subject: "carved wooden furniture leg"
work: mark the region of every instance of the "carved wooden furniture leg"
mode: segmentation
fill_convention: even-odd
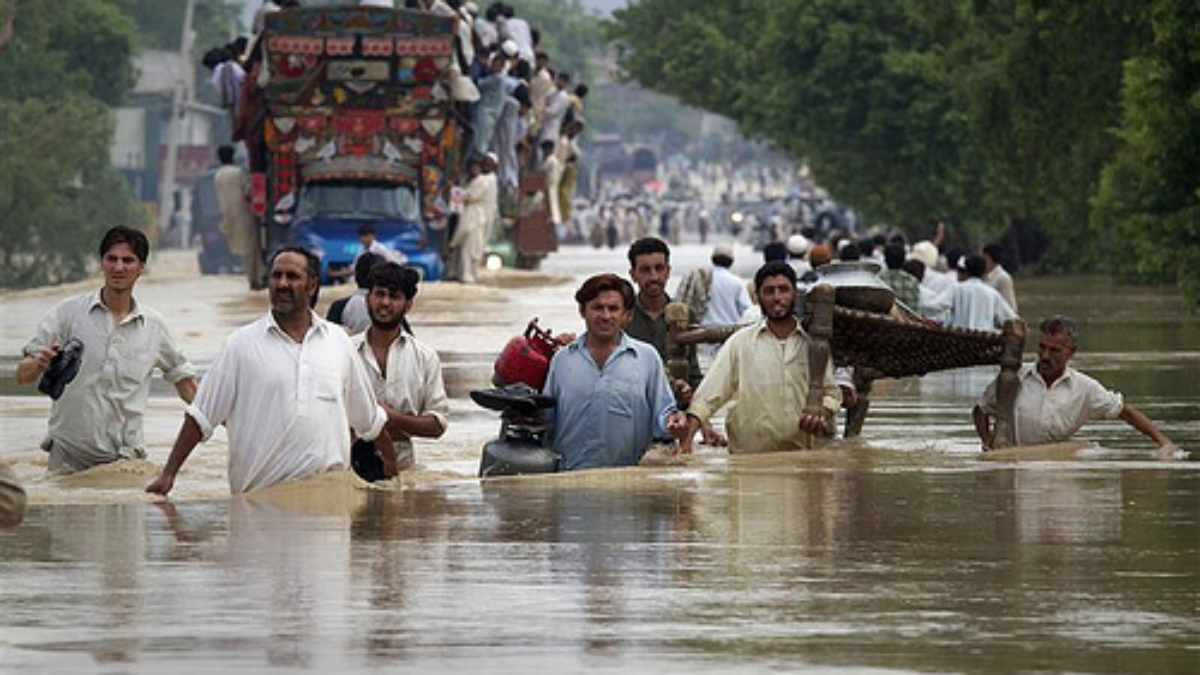
[[[825,373],[831,358],[831,344],[835,296],[835,289],[827,284],[820,284],[808,292],[807,302],[812,312],[808,330],[809,339],[808,354],[809,369],[808,378],[808,388],[803,413],[818,415],[823,411],[824,385]],[[814,447],[816,441],[810,433],[806,439],[806,447],[810,449]]]
[[[1021,365],[1021,360],[1026,334],[1026,324],[1018,318],[1005,322],[1002,331],[1004,338],[1004,348],[1000,360],[1001,370],[997,378],[997,388],[996,417],[993,435],[992,448],[997,449],[1015,446],[1015,400],[1020,384],[1017,373]]]

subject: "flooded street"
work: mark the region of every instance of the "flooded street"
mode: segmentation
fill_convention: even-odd
[[[124,462],[69,477],[48,477],[40,448],[50,401],[11,380],[15,357],[51,303],[95,284],[4,295],[0,458],[12,463],[29,490],[31,505],[24,524],[0,534],[0,672],[141,673],[373,672],[386,667],[421,672],[758,672],[1018,672],[1185,673],[1200,669],[1200,320],[1159,289],[1126,288],[1105,279],[1016,279],[1021,308],[1031,326],[1053,312],[1072,315],[1083,329],[1077,367],[1122,393],[1191,456],[1159,460],[1148,440],[1118,420],[1086,426],[1077,443],[1018,459],[981,457],[969,409],[996,370],[981,368],[878,383],[862,439],[823,451],[732,457],[707,446],[679,464],[478,481],[480,446],[498,431],[498,416],[467,399],[469,389],[487,386],[494,356],[532,318],[558,333],[583,329],[571,297],[583,277],[598,271],[627,272],[624,249],[567,248],[534,273],[494,272],[479,285],[424,284],[410,318],[418,338],[439,350],[451,400],[450,428],[442,439],[416,443],[417,465],[395,485],[368,489],[346,474],[327,475],[230,499],[223,430],[194,452],[167,503],[141,493],[167,456],[184,407],[159,380],[146,417],[147,462]],[[238,277],[197,277],[183,253],[152,261],[137,296],[162,313],[202,372],[230,331],[266,312],[265,294],[250,294]],[[709,248],[694,244],[675,248],[673,280],[707,260]],[[741,247],[733,270],[748,279],[761,257]],[[320,308],[349,291],[323,288]]]

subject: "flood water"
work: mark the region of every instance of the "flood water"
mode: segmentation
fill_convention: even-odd
[[[0,399],[1,460],[12,462],[29,487],[31,503],[24,525],[0,533],[0,672],[108,673],[371,672],[383,669],[417,672],[961,672],[1200,673],[1200,421],[1200,321],[1161,289],[1127,288],[1103,279],[1017,279],[1022,313],[1032,325],[1055,311],[1076,317],[1084,329],[1077,366],[1124,393],[1190,456],[1160,459],[1147,439],[1117,420],[1086,426],[1078,444],[1000,460],[980,456],[968,410],[995,370],[974,369],[878,383],[863,439],[819,452],[737,457],[706,447],[684,463],[481,482],[474,478],[481,446],[499,427],[494,414],[470,404],[466,390],[485,385],[494,353],[534,315],[556,331],[581,329],[570,298],[585,273],[628,268],[622,252],[569,249],[548,261],[542,275],[494,277],[480,288],[430,284],[422,287],[413,321],[418,335],[442,353],[452,400],[451,428],[442,439],[417,443],[418,466],[395,485],[369,490],[344,474],[333,474],[230,499],[225,481],[223,434],[196,450],[167,503],[140,493],[165,458],[183,407],[160,387],[147,416],[148,461],[109,466],[70,477],[46,476],[40,449],[48,401],[8,382]],[[143,280],[138,294],[177,325],[186,350],[204,368],[229,330],[266,309],[234,279],[197,279],[167,270]],[[15,356],[48,303],[67,292],[6,295],[2,352]],[[708,249],[684,246],[673,260],[677,276],[703,262]],[[737,271],[749,277],[755,258],[739,248]]]

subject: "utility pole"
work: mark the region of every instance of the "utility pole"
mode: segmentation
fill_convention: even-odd
[[[160,176],[159,197],[158,229],[160,234],[168,231],[174,208],[174,197],[178,148],[183,130],[183,116],[192,99],[192,81],[194,77],[191,66],[191,58],[193,23],[195,0],[186,0],[180,51],[180,72],[173,91],[170,116],[166,134],[166,155]],[[181,234],[181,244],[186,248],[190,238],[190,232],[184,230]]]

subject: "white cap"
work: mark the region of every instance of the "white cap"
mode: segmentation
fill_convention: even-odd
[[[517,55],[519,51],[519,46],[513,39],[506,39],[501,45],[501,49],[507,56],[512,57]]]
[[[786,246],[788,253],[794,256],[802,256],[807,252],[810,247],[811,243],[807,238],[800,234],[794,234],[787,239]]]
[[[937,265],[939,254],[937,247],[930,241],[924,240],[914,244],[911,252],[910,257],[919,260],[925,265],[927,269],[934,269]]]

